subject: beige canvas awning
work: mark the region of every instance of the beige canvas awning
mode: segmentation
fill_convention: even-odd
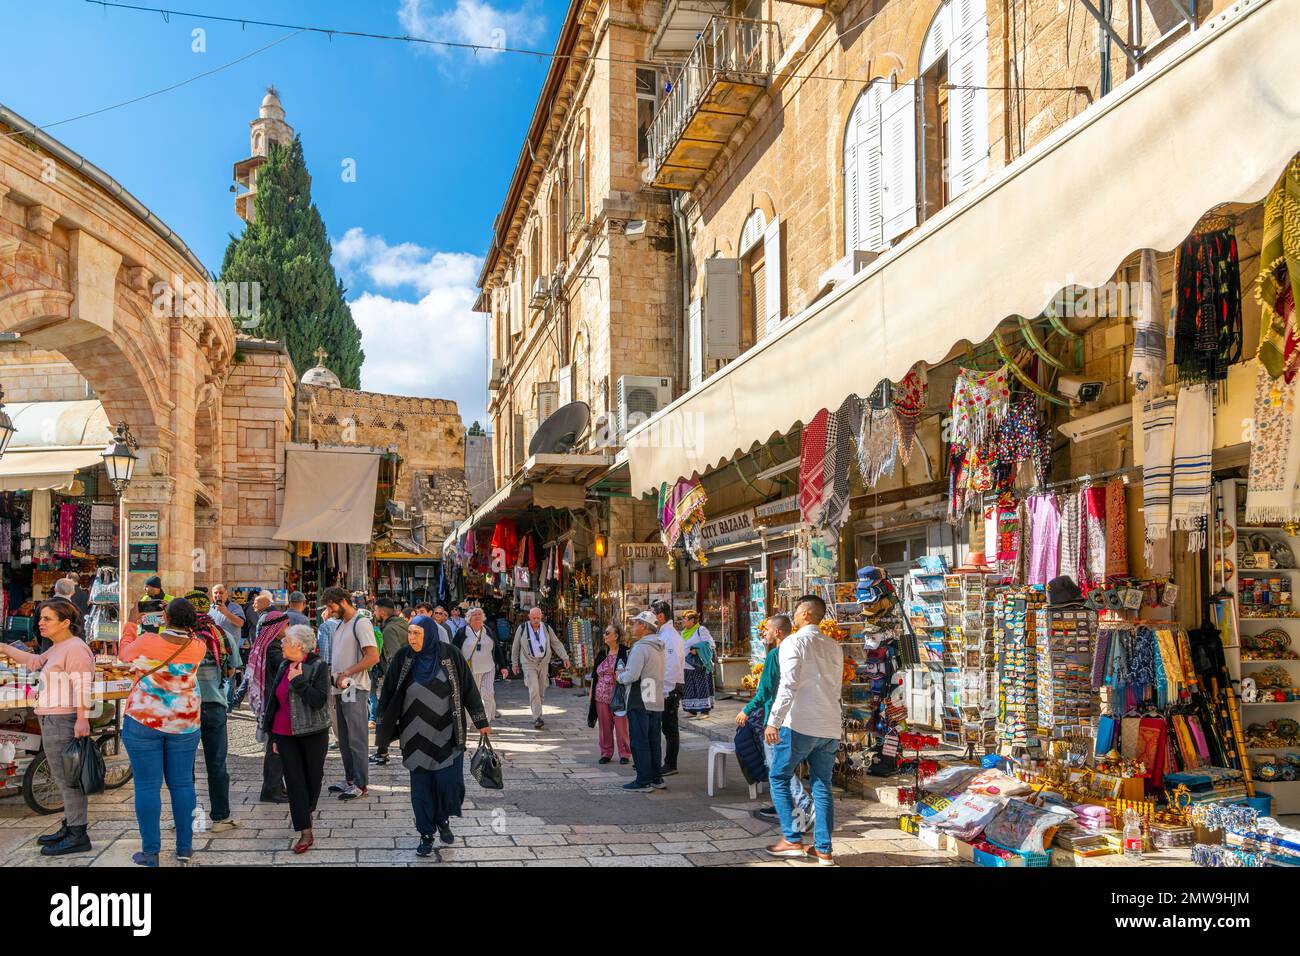
[[[0,460],[0,491],[66,490],[71,487],[77,471],[103,464],[103,446],[65,448],[9,448]]]
[[[274,537],[279,540],[304,541],[326,543],[369,544],[372,538],[380,452],[367,448],[291,446],[286,451],[286,480],[281,524]]]
[[[1300,147],[1300,20],[1292,0],[1246,0],[1198,29],[1164,56],[979,187],[952,204],[854,278],[629,434],[626,441],[633,494],[706,470],[813,417],[822,407],[834,411],[849,394],[866,395],[885,377],[898,382],[917,361],[940,362],[959,341],[983,342],[1008,316],[1038,316],[1064,286],[1099,287],[1136,249],[1174,249],[1206,211],[1220,203],[1260,201]]]

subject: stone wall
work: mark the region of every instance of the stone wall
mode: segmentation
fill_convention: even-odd
[[[8,403],[59,401],[79,401],[94,397],[93,392],[75,366],[59,353],[35,348],[21,341],[0,341],[0,373],[3,377],[4,400]]]

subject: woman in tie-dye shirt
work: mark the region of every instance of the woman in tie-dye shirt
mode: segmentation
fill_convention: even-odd
[[[132,665],[139,676],[126,702],[122,735],[134,773],[135,810],[142,837],[142,852],[133,855],[134,863],[156,867],[161,849],[161,789],[164,779],[170,792],[176,835],[176,859],[187,863],[192,854],[192,828],[196,802],[193,767],[200,738],[201,701],[197,685],[198,670],[207,647],[191,633],[198,622],[195,608],[182,597],[167,604],[163,630],[159,634],[142,633],[133,641],[123,640],[118,655]]]

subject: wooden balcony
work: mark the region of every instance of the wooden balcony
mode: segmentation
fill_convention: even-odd
[[[774,22],[714,16],[702,32],[655,114],[649,133],[651,186],[689,191],[707,171],[769,83],[775,65],[778,29]]]

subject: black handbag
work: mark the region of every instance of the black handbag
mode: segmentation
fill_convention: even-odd
[[[93,740],[89,736],[74,739],[67,744],[62,755],[65,778],[69,785],[81,790],[87,796],[102,793],[105,789],[105,766],[101,753]]]
[[[504,787],[501,761],[495,752],[486,736],[480,736],[479,745],[471,760],[471,773],[480,786],[486,789],[500,790]]]

